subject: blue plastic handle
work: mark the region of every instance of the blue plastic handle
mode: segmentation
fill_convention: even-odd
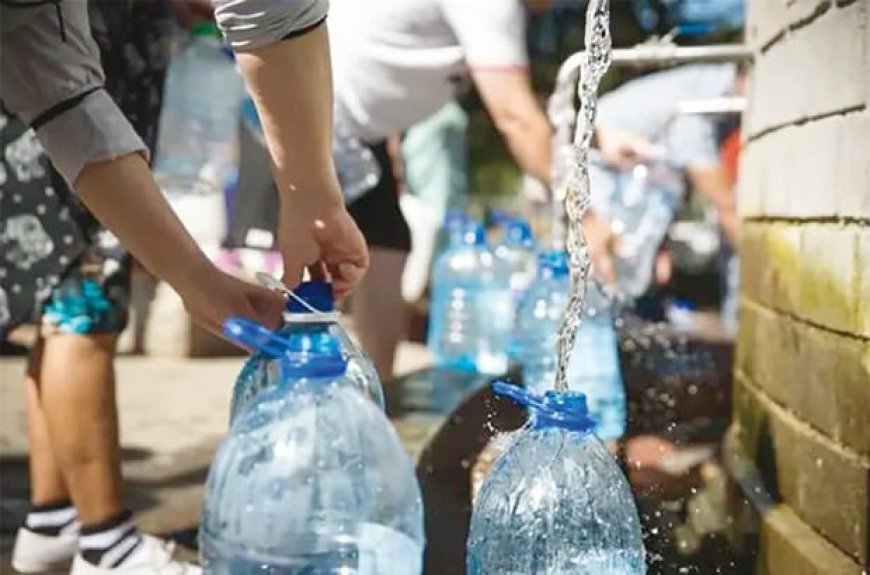
[[[224,322],[223,329],[224,334],[233,341],[245,347],[255,349],[270,357],[277,358],[285,354],[287,350],[285,340],[272,332],[267,328],[253,321],[237,317],[231,317]]]
[[[521,387],[501,381],[495,381],[491,385],[494,392],[530,409],[535,415],[533,427],[538,429],[556,427],[572,431],[587,432],[595,428],[595,422],[590,415],[585,395],[579,392],[562,392],[548,391],[542,395],[534,394]]]

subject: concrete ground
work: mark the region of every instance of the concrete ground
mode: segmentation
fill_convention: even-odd
[[[244,358],[198,359],[194,360],[123,357],[118,362],[118,403],[121,416],[121,440],[124,451],[124,471],[128,504],[136,513],[139,525],[146,532],[166,535],[193,527],[197,524],[200,511],[203,485],[212,455],[226,428],[231,388]],[[0,573],[12,573],[8,560],[15,530],[27,508],[27,445],[22,378],[24,358],[0,358]],[[423,367],[429,362],[423,346],[406,344],[400,349],[397,365],[398,372],[405,373]],[[401,422],[396,422],[402,436],[412,444],[422,444],[421,429],[404,429]]]

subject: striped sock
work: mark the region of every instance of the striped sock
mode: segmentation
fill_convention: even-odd
[[[25,527],[32,532],[48,536],[57,536],[64,534],[78,532],[80,526],[77,519],[76,511],[69,500],[65,500],[45,505],[32,505],[25,520]]]
[[[90,563],[96,566],[111,569],[120,566],[141,543],[142,537],[133,523],[131,512],[126,511],[100,524],[87,526],[82,526],[79,541],[82,557]]]

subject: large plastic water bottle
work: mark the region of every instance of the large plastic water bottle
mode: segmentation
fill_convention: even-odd
[[[496,392],[512,398],[530,410],[530,423],[513,437],[486,477],[474,505],[467,548],[467,574],[475,575],[641,575],[645,573],[644,554],[639,519],[628,483],[613,457],[593,433],[594,422],[590,417],[583,394],[574,392],[561,393],[549,392],[542,396],[531,394],[515,386],[498,382],[493,386]]]
[[[535,277],[537,261],[534,237],[529,223],[525,219],[499,214],[495,217],[502,230],[502,236],[498,244],[494,248],[495,255],[505,261],[510,269],[510,287],[516,306],[521,302],[530,284]]]
[[[335,302],[330,284],[322,281],[309,281],[301,284],[293,290],[295,297],[289,299],[283,325],[278,332],[281,336],[293,340],[325,335],[333,337],[339,344],[339,350],[347,363],[346,378],[380,408],[384,410],[384,393],[379,377],[370,359],[351,339],[338,322],[339,316],[334,307]],[[230,411],[231,422],[247,409],[260,393],[280,381],[280,361],[273,359],[266,353],[256,351],[244,365],[234,387]]]
[[[345,202],[349,204],[362,196],[378,184],[382,174],[381,168],[372,151],[358,139],[337,130],[333,140],[333,157],[339,182]]]
[[[204,571],[214,575],[285,574],[420,575],[424,542],[422,500],[413,465],[384,413],[346,377],[346,362],[340,351],[340,342],[326,332],[298,338],[284,338],[245,320],[230,319],[224,332],[236,341],[279,359],[281,376],[277,383],[257,396],[253,404],[237,418],[217,452],[208,476],[200,535]]]
[[[243,91],[243,82],[236,69],[230,53],[223,45],[219,30],[212,24],[201,24],[193,28],[190,40],[184,49],[170,64],[167,74],[154,170],[159,186],[169,196],[196,194],[221,194],[230,176],[237,167],[238,122]]]
[[[567,375],[569,389],[586,395],[592,417],[596,421],[595,432],[602,440],[616,440],[624,434],[626,422],[626,402],[619,361],[617,339],[609,303],[594,280],[587,288],[587,310],[578,330]],[[548,251],[540,254],[538,274],[519,310],[513,344],[522,367],[523,381],[531,391],[541,394],[554,388],[557,364],[556,348],[558,333],[568,304],[570,289],[568,257],[563,251]]]
[[[681,184],[673,181],[680,176],[669,166],[662,162],[648,164],[638,164],[628,171],[620,173],[610,206],[610,219],[614,232],[619,238],[614,260],[614,265],[621,294],[630,298],[637,298],[644,294],[650,286],[655,256],[678,209],[680,198],[676,190],[681,189]]]
[[[510,268],[487,247],[483,226],[478,222],[469,222],[464,225],[458,224],[462,230],[461,239],[438,258],[433,271],[433,291],[428,342],[436,367],[473,373],[490,374],[503,374],[508,367],[507,352],[513,320],[513,304],[509,287]]]

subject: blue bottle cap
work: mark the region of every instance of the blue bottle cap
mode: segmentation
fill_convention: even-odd
[[[485,230],[481,222],[477,221],[470,221],[463,233],[463,242],[465,245],[476,246],[482,246],[486,245],[486,237]]]
[[[589,413],[586,396],[579,392],[562,392],[548,391],[541,395],[534,394],[518,386],[500,381],[494,381],[491,387],[496,394],[507,397],[530,410],[533,416],[533,428],[539,429],[556,427],[572,431],[583,432],[589,432],[594,428],[596,423]]]
[[[539,273],[545,277],[554,277],[559,278],[568,276],[570,272],[569,262],[566,252],[562,250],[549,250],[540,253],[538,259]]]
[[[241,318],[228,318],[224,323],[223,332],[231,340],[245,347],[256,349],[268,357],[279,360],[283,371],[299,377],[339,377],[346,372],[347,363],[340,350],[340,345],[337,339],[327,334],[320,334],[315,337],[287,338],[272,332],[265,327],[255,322]]]
[[[331,284],[324,281],[311,281],[303,282],[292,291],[309,306],[307,306],[295,298],[289,297],[286,304],[287,311],[291,313],[314,313],[311,308],[321,312],[334,312],[335,304],[333,292]]]
[[[507,226],[512,223],[513,217],[504,210],[497,209],[493,209],[489,212],[493,223],[498,226],[503,227]]]
[[[505,243],[513,246],[532,247],[534,244],[534,237],[530,225],[526,220],[519,218],[514,218],[508,225],[505,231]]]
[[[464,212],[457,210],[452,210],[447,213],[445,217],[445,226],[449,228],[453,227],[457,227],[465,224],[468,220],[468,216]]]

